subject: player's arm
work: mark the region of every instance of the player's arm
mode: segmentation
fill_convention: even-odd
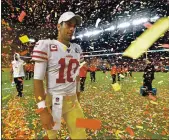
[[[42,124],[43,127],[48,130],[52,129],[52,128],[54,125],[53,118],[51,114],[49,112],[46,106],[45,101],[45,93],[44,89],[43,80],[45,76],[46,71],[46,67],[47,63],[45,62],[35,62],[34,75],[34,93],[36,100],[40,116],[40,117]]]
[[[45,101],[45,93],[44,88],[43,81],[45,77],[47,67],[48,53],[48,47],[44,40],[40,40],[42,41],[38,41],[35,46],[33,51],[32,60],[35,61],[34,72],[34,93],[36,100],[38,108],[38,112],[40,115],[40,117],[42,124],[43,127],[48,130],[52,129],[52,128],[54,125],[53,118],[51,114],[49,112],[46,106]]]
[[[78,76],[80,75],[76,76],[76,92],[79,103],[80,101],[80,76]]]

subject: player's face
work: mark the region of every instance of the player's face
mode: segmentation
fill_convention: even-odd
[[[73,18],[70,20],[65,22],[61,25],[58,26],[59,35],[62,39],[66,41],[70,41],[71,40],[73,35],[76,28],[76,20],[77,19]]]

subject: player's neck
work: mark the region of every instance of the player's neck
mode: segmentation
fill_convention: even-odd
[[[57,40],[65,45],[66,45],[69,49],[70,43],[69,41],[66,41],[58,37],[58,39]]]

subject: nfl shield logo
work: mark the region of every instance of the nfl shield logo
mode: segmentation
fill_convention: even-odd
[[[56,97],[56,102],[59,102],[59,97]]]
[[[58,50],[57,45],[51,44],[50,47],[50,51],[57,51]]]

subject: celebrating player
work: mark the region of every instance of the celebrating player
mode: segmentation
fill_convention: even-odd
[[[50,139],[56,139],[57,135],[57,131],[55,131],[60,129],[61,121],[61,116],[63,116],[68,128],[70,135],[71,139],[86,139],[86,134],[85,129],[76,127],[76,118],[84,118],[84,116],[80,105],[77,99],[76,91],[77,87],[76,78],[79,73],[79,66],[82,51],[79,45],[70,42],[71,39],[75,30],[76,26],[81,24],[81,17],[78,15],[76,15],[72,12],[66,12],[61,15],[58,21],[57,29],[58,29],[58,40],[41,40],[37,42],[34,48],[32,58],[35,62],[34,75],[34,92],[37,103],[38,109],[37,111],[39,112],[42,125],[47,131],[48,137]],[[47,73],[47,94],[45,97],[43,82],[45,75]],[[80,82],[77,83],[80,84]],[[52,110],[49,109],[52,108]]]

